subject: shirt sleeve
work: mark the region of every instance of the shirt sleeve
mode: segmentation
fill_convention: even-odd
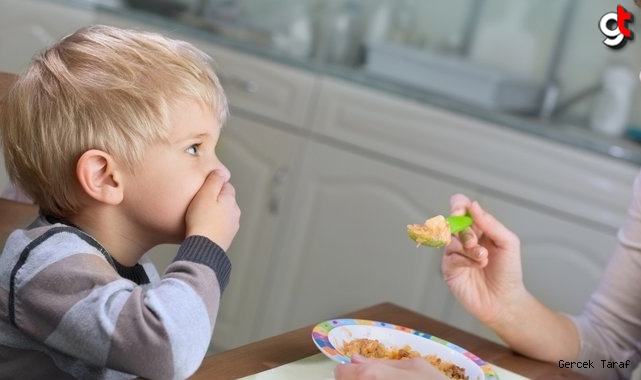
[[[16,278],[15,305],[15,324],[31,337],[58,351],[100,367],[113,369],[147,378],[162,379],[187,378],[199,367],[208,349],[218,311],[221,293],[229,277],[231,264],[224,250],[211,240],[199,236],[187,238],[180,247],[176,258],[156,284],[146,288],[118,276],[101,254],[92,251],[75,235],[60,233],[47,238],[46,243],[30,251],[30,258]],[[87,253],[75,253],[84,246]]]
[[[634,369],[641,359],[641,291],[638,286],[641,275],[641,172],[635,180],[633,191],[633,199],[628,211],[627,218],[618,233],[618,242],[615,252],[606,269],[599,286],[588,302],[582,314],[572,318],[578,329],[580,337],[580,348],[579,361],[592,360],[595,368],[583,370],[586,375],[603,380],[612,380],[629,379]],[[607,363],[618,362],[608,367]]]

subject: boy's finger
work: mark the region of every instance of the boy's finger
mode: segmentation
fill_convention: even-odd
[[[205,179],[204,184],[203,182],[202,188],[206,188],[210,191],[214,192],[214,194],[220,194],[223,187],[227,182],[227,179],[219,174],[217,171],[211,171]]]
[[[225,196],[235,197],[236,192],[234,187],[233,186],[230,182],[224,182],[222,186],[218,196],[219,198]]]

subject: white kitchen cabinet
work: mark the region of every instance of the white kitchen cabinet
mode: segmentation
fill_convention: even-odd
[[[461,185],[457,190],[479,199],[484,206],[521,237],[525,282],[534,294],[551,307],[569,313],[577,313],[596,286],[616,242],[616,231],[623,220],[631,197],[632,182],[639,168],[632,165],[515,131],[338,80],[325,78],[322,83],[313,133],[321,141],[375,157],[394,166],[410,168],[429,180]],[[439,307],[443,307],[442,319],[459,327],[498,340],[495,336],[460,307],[450,294]],[[455,192],[451,191],[429,207],[416,207],[415,211],[424,216],[447,212],[447,197]],[[397,184],[399,188],[418,189],[408,178],[400,177]],[[389,232],[381,227],[369,229],[372,236],[384,236]],[[433,189],[426,184],[421,188],[429,195]],[[420,305],[419,310],[429,312],[428,305]],[[299,290],[299,282],[290,286]],[[413,286],[422,288],[423,284],[416,282]],[[369,264],[378,268],[376,261]],[[382,260],[381,267],[389,265]]]
[[[548,213],[488,194],[483,194],[480,199],[484,207],[499,219],[519,236],[522,248],[522,264],[525,284],[541,301],[556,310],[569,313],[579,313],[590,295],[596,288],[603,271],[616,246],[616,233],[612,233],[580,224]]]
[[[310,142],[304,154],[289,221],[280,231],[273,262],[269,269],[272,285],[266,293],[261,331],[265,336],[309,324],[356,309],[388,300],[441,319],[444,303],[449,295],[440,275],[441,249],[417,248],[405,233],[407,223],[423,222],[428,215],[447,213],[449,196],[457,191],[475,195],[474,189],[432,178],[408,168],[391,164],[383,160],[316,142]]]
[[[278,121],[280,123],[301,128],[309,128],[309,113],[312,97],[317,81],[316,76],[306,72],[271,62],[267,60],[195,39],[190,39],[193,43],[214,58],[214,66],[228,97],[232,110],[241,109],[256,115]]]
[[[578,223],[613,231],[617,229],[627,209],[633,180],[639,168],[632,164],[595,154],[588,151],[449,111],[340,80],[325,78],[322,82],[313,130],[334,140],[372,151],[382,156],[412,164],[441,177],[455,178],[496,194],[543,209],[550,213],[573,219]]]

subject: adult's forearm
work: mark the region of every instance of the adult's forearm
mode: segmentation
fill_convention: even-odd
[[[521,302],[508,306],[504,317],[490,324],[491,328],[515,351],[529,357],[548,362],[558,362],[559,360],[570,361],[576,360],[580,347],[579,335],[575,325],[567,316],[552,310],[544,305],[529,293]]]

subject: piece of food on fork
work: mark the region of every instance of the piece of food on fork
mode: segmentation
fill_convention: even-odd
[[[450,243],[452,234],[460,232],[472,225],[473,221],[469,215],[451,216],[446,218],[442,215],[438,215],[428,219],[422,224],[411,224],[407,225],[407,232],[409,237],[417,243],[417,247],[422,245],[439,248],[445,246]]]

